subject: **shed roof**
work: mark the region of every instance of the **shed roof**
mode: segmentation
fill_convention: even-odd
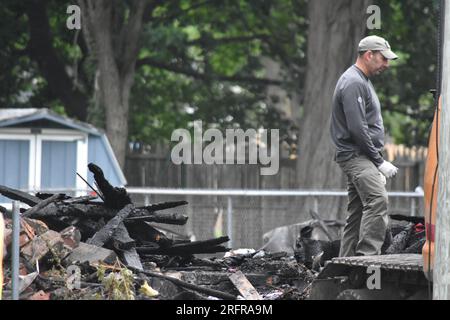
[[[46,108],[8,108],[6,109],[0,109],[0,127],[6,127],[17,126],[21,124],[25,125],[28,123],[43,120],[54,122],[66,127],[95,135],[101,135],[104,133],[97,128],[87,123],[81,122],[58,114]]]

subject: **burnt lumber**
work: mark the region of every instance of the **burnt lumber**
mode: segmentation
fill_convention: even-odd
[[[170,202],[166,202],[154,204],[142,207],[138,207],[138,209],[144,209],[150,212],[158,211],[167,209],[174,208],[184,205],[188,204],[188,202],[186,201],[172,201]]]
[[[125,205],[131,204],[131,200],[125,189],[117,187],[113,187],[109,182],[104,176],[102,169],[93,163],[89,163],[88,166],[89,170],[94,174],[94,178],[101,193],[102,193],[105,204],[108,207],[116,209],[122,209]]]
[[[135,248],[130,248],[132,249],[126,250],[124,251],[120,254],[124,264],[130,266],[139,270],[143,270],[143,267],[141,262],[140,257]]]
[[[10,199],[20,201],[30,206],[34,206],[38,204],[38,203],[42,201],[41,199],[35,196],[33,196],[25,192],[15,189],[0,185],[0,194]]]
[[[89,203],[89,201],[97,199],[99,197],[92,195],[87,195],[89,196],[84,196],[76,197],[61,201],[65,204],[72,204],[85,203]]]
[[[108,241],[112,238],[113,234],[119,225],[135,208],[133,204],[128,204],[115,215],[112,219],[107,222],[105,226],[98,231],[92,238],[88,239],[87,243],[93,245],[101,247]]]
[[[180,280],[176,278],[157,273],[155,272],[139,270],[131,266],[126,266],[133,271],[152,277],[160,278],[169,281],[178,286],[183,288],[190,289],[195,291],[222,299],[229,300],[236,300],[237,298],[236,296],[223,292],[217,290],[199,286]]]
[[[21,215],[24,217],[29,217],[33,215],[34,213],[38,212],[45,207],[51,203],[52,203],[65,197],[65,194],[55,194],[41,201],[37,204],[26,211]]]
[[[165,236],[164,233],[160,232],[149,223],[145,221],[129,221],[125,220],[124,223],[131,237],[140,243],[153,243],[161,247],[167,247],[172,245],[173,241]]]
[[[119,224],[112,237],[113,245],[116,249],[121,250],[128,250],[134,247],[135,247],[136,243],[135,240],[130,237],[128,232],[123,222]]]
[[[185,215],[180,214],[176,213],[155,213],[153,214],[139,215],[134,214],[130,217],[125,220],[130,221],[140,221],[138,220],[152,222],[169,224],[178,225],[185,225],[188,219],[189,218]]]
[[[236,271],[236,272],[229,276],[229,279],[238,290],[241,294],[246,300],[262,300],[262,298],[257,291],[250,282],[240,270]]]
[[[145,247],[136,247],[137,252],[142,255],[156,255],[179,256],[189,256],[195,254],[217,253],[222,252],[227,252],[231,249],[223,246],[215,246],[200,248],[191,248],[189,247],[185,248],[181,248],[176,246],[174,247],[165,248]]]
[[[141,254],[153,254],[174,255],[178,255],[182,256],[196,254],[207,253],[226,252],[231,249],[218,245],[220,244],[229,241],[229,237],[222,237],[203,241],[198,241],[190,242],[186,243],[174,244],[168,247],[163,248],[157,247],[137,247],[136,250]]]

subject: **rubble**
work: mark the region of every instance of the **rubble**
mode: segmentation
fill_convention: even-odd
[[[231,250],[223,244],[229,241],[228,237],[195,241],[169,237],[165,231],[152,223],[182,225],[186,223],[187,217],[178,213],[159,212],[187,205],[186,201],[165,202],[140,207],[134,204],[125,189],[111,186],[98,166],[89,163],[89,170],[93,173],[98,189],[95,196],[70,197],[63,194],[30,194],[0,185],[0,194],[27,204],[30,208],[21,210],[20,255],[20,299],[36,300],[85,299],[160,299],[201,299],[205,300],[226,299],[270,300],[307,299],[312,281],[325,262],[339,254],[339,230],[344,223],[337,221],[322,221],[315,212],[311,212],[312,220],[290,227],[279,228],[266,234],[266,243],[261,249],[241,249]],[[424,240],[424,231],[420,221],[406,221],[397,222],[391,229],[385,247],[386,253],[419,251]],[[10,245],[11,241],[11,213],[3,208],[2,212],[5,216],[4,245],[4,273],[3,298],[8,299],[11,295]],[[196,254],[217,254],[210,258],[197,258]],[[217,253],[226,253],[219,259]]]

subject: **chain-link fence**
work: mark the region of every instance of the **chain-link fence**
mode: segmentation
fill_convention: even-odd
[[[183,225],[154,224],[159,228],[175,237],[205,240],[227,234],[231,240],[226,245],[232,248],[251,248],[258,249],[264,245],[263,235],[269,231],[278,227],[301,223],[311,219],[310,210],[315,211],[323,220],[336,220],[345,221],[347,191],[279,190],[247,190],[225,189],[220,190],[196,189],[172,189],[150,188],[127,187],[127,190],[136,206],[140,206],[171,201],[187,201],[188,204],[172,209],[168,209],[162,212],[178,213],[188,216],[187,224]],[[409,216],[423,216],[423,192],[389,192],[389,214],[401,214]],[[61,192],[73,196],[87,195],[91,190],[59,189],[40,190],[52,193]],[[330,199],[338,199],[339,209],[336,214],[327,211]]]
[[[228,235],[231,240],[227,245],[233,248],[252,248],[257,249],[263,246],[263,235],[274,228],[304,222],[312,218],[309,212],[313,209],[323,220],[345,220],[346,213],[345,208],[347,191],[310,191],[300,190],[292,191],[270,190],[214,190],[180,189],[134,188],[126,188],[136,204],[144,205],[170,201],[178,201],[185,200],[189,204],[166,211],[188,215],[188,222],[183,226],[158,225],[163,228],[168,229],[176,234],[186,236],[192,239],[203,240],[222,235]],[[409,216],[421,216],[423,205],[423,192],[389,192],[389,214],[401,214]],[[337,216],[332,216],[321,210],[328,199],[337,197],[342,200],[343,207]],[[305,210],[304,204],[307,199],[311,210]]]

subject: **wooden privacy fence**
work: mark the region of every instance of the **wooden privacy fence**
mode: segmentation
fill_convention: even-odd
[[[190,217],[186,226],[176,227],[175,231],[182,234],[194,236],[198,239],[205,239],[217,233],[232,234],[234,247],[248,247],[257,248],[262,246],[262,234],[276,227],[298,223],[311,219],[309,211],[300,209],[309,198],[310,209],[316,209],[323,219],[344,220],[346,216],[346,203],[345,196],[340,197],[338,215],[328,212],[323,205],[330,197],[325,196],[309,197],[281,196],[261,196],[255,197],[216,195],[183,195],[155,194],[151,195],[133,194],[135,202],[156,202],[174,200],[185,200],[190,203],[182,209]],[[269,190],[299,190],[296,174],[296,162],[286,157],[282,157],[278,174],[271,176],[260,176],[260,165],[174,165],[170,158],[170,150],[164,147],[160,147],[151,152],[130,152],[127,157],[125,172],[130,187],[144,187],[182,189],[200,189],[204,190],[231,189],[247,190],[252,189]],[[426,150],[415,150],[404,148],[390,148],[388,156],[400,169],[397,176],[387,183],[387,191],[414,191],[417,186],[423,186],[423,175]],[[390,214],[423,215],[423,202],[421,198],[401,197],[390,196],[389,210]],[[231,205],[234,219],[232,225],[227,225],[227,215]]]

